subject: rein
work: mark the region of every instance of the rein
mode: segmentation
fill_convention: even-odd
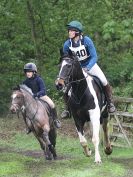
[[[66,84],[66,86],[71,84],[74,83],[79,82],[86,79],[88,76],[87,74],[87,76],[83,78],[78,80],[72,81]]]
[[[71,97],[69,97],[68,101],[68,105],[71,98],[72,99],[73,99],[76,104],[80,105],[80,103],[88,87],[87,87],[81,97],[80,100],[77,100],[77,99],[74,93],[72,91],[71,93]],[[87,77],[86,75],[84,78],[76,80],[72,80],[72,81],[66,84],[66,87],[74,83],[78,83],[78,84],[82,81],[86,79],[88,79],[86,78],[90,75],[87,73]],[[73,67],[74,69],[73,65],[75,64],[72,64],[72,68],[71,73],[73,72]],[[77,89],[78,91],[78,87],[77,85]],[[69,75],[69,77],[70,77],[70,76]],[[68,80],[69,82],[69,79]]]
[[[22,101],[23,103],[21,106],[19,103],[15,102],[11,105],[14,106],[17,110],[17,107],[19,111],[17,111],[17,115],[19,119],[19,112],[22,111],[20,112],[25,112],[25,115],[26,113],[26,109],[29,108],[33,101],[33,99],[29,104],[26,105],[26,102],[25,97],[23,91],[23,90],[32,96],[30,92],[24,88],[20,88],[23,89],[18,91],[22,92],[23,97],[22,95],[21,99],[21,103]],[[35,100],[37,107],[36,105],[36,110],[33,116],[32,117],[31,119],[30,117],[26,115],[26,116],[28,118],[31,120],[33,120],[34,119],[36,114],[37,114],[38,108],[38,103],[36,99],[34,99],[34,102]]]
[[[36,99],[35,99],[37,107],[36,106],[36,110],[33,116],[32,117],[31,119],[29,116],[28,117],[26,113],[26,117],[30,119],[31,120],[33,120],[35,117],[37,113],[38,109],[38,104]],[[26,109],[27,108],[31,105],[32,101],[26,108],[25,106],[25,111]]]
[[[38,103],[36,99],[33,100],[35,101],[37,106],[36,109],[36,110],[33,116],[32,117],[31,119],[29,116],[28,117],[26,113],[26,117],[30,119],[31,120],[33,120],[34,119],[36,114],[37,114],[38,108]],[[32,105],[32,100],[30,103],[30,105],[29,103],[26,107],[25,105],[25,110],[30,107],[31,103]],[[24,103],[26,106],[26,103],[24,98]],[[30,94],[28,91],[24,89],[26,91]]]
[[[81,79],[80,79],[73,81],[70,82],[66,84],[66,86],[71,85],[73,83],[79,82],[86,79],[87,78],[89,74],[87,72],[87,76]],[[72,73],[73,69],[74,62],[73,64],[72,62],[72,67],[71,72],[69,75],[69,76],[65,78],[65,79],[69,80],[70,76],[71,73]],[[61,77],[56,76],[59,78]],[[63,60],[65,60],[64,58]],[[67,79],[67,78],[68,78],[69,79]],[[63,78],[63,80],[64,80],[64,79]]]

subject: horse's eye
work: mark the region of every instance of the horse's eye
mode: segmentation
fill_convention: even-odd
[[[17,99],[20,99],[22,97],[18,96],[17,95]]]
[[[68,68],[72,67],[70,66],[72,65],[67,65]]]
[[[68,59],[68,62],[71,63],[73,61],[70,59]]]

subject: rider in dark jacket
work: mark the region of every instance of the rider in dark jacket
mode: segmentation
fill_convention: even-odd
[[[66,53],[70,52],[68,51],[70,50],[74,52],[76,54],[81,66],[86,72],[99,78],[103,85],[103,88],[106,96],[108,107],[108,111],[111,113],[115,111],[115,107],[113,103],[112,94],[111,88],[104,74],[100,68],[97,63],[97,59],[98,61],[96,50],[92,40],[87,36],[83,36],[82,31],[83,33],[83,28],[82,24],[78,21],[71,21],[67,26],[68,31],[69,39],[65,41],[63,48],[63,52]],[[65,118],[67,115],[68,117],[68,111],[64,111],[62,115],[62,118]]]
[[[33,93],[33,97],[36,98],[36,97],[41,99],[48,103],[51,108],[52,112],[52,116],[54,120],[54,125],[58,128],[60,128],[61,125],[59,120],[57,118],[57,114],[56,110],[55,105],[52,100],[48,97],[46,93],[46,89],[45,84],[43,80],[40,76],[37,75],[37,68],[35,64],[33,63],[28,63],[24,65],[24,72],[26,76],[26,78],[23,82],[23,84],[24,84],[31,89]],[[27,134],[31,132],[30,131],[28,128],[27,133]]]

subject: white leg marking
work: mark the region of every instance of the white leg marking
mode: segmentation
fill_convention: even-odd
[[[93,132],[92,142],[93,142],[95,149],[95,162],[97,163],[101,162],[101,159],[99,151],[99,139],[100,123],[100,109],[98,104],[98,100],[94,89],[91,81],[90,76],[87,80],[90,91],[94,98],[95,108],[96,109],[93,109],[89,110],[90,119],[92,124]]]
[[[79,137],[80,141],[80,143],[82,146],[84,150],[84,154],[88,157],[92,156],[91,155],[91,150],[88,148],[87,141],[84,136],[84,135],[81,134],[81,132],[78,132]]]
[[[85,136],[80,133],[82,132],[78,132],[79,139],[81,144],[87,144],[87,141],[85,137],[83,137]]]

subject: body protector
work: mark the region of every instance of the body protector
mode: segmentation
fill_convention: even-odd
[[[39,87],[37,81],[37,77],[32,77],[34,78],[28,78],[22,83],[28,86],[30,89],[31,87],[31,89],[34,95],[35,94],[39,92]]]
[[[80,43],[79,47],[74,47],[72,46],[72,42],[70,38],[71,46],[68,48],[72,51],[73,51],[78,58],[78,59],[82,64],[82,62],[87,60],[89,56],[88,57],[87,52],[84,44],[83,46],[80,39]]]
[[[23,84],[27,85],[30,89],[31,87],[31,89],[34,95],[35,93],[37,97],[41,97],[45,95],[46,95],[46,90],[45,85],[42,79],[40,78],[42,77],[36,76],[35,76],[31,78],[27,78],[24,82],[23,80]]]

